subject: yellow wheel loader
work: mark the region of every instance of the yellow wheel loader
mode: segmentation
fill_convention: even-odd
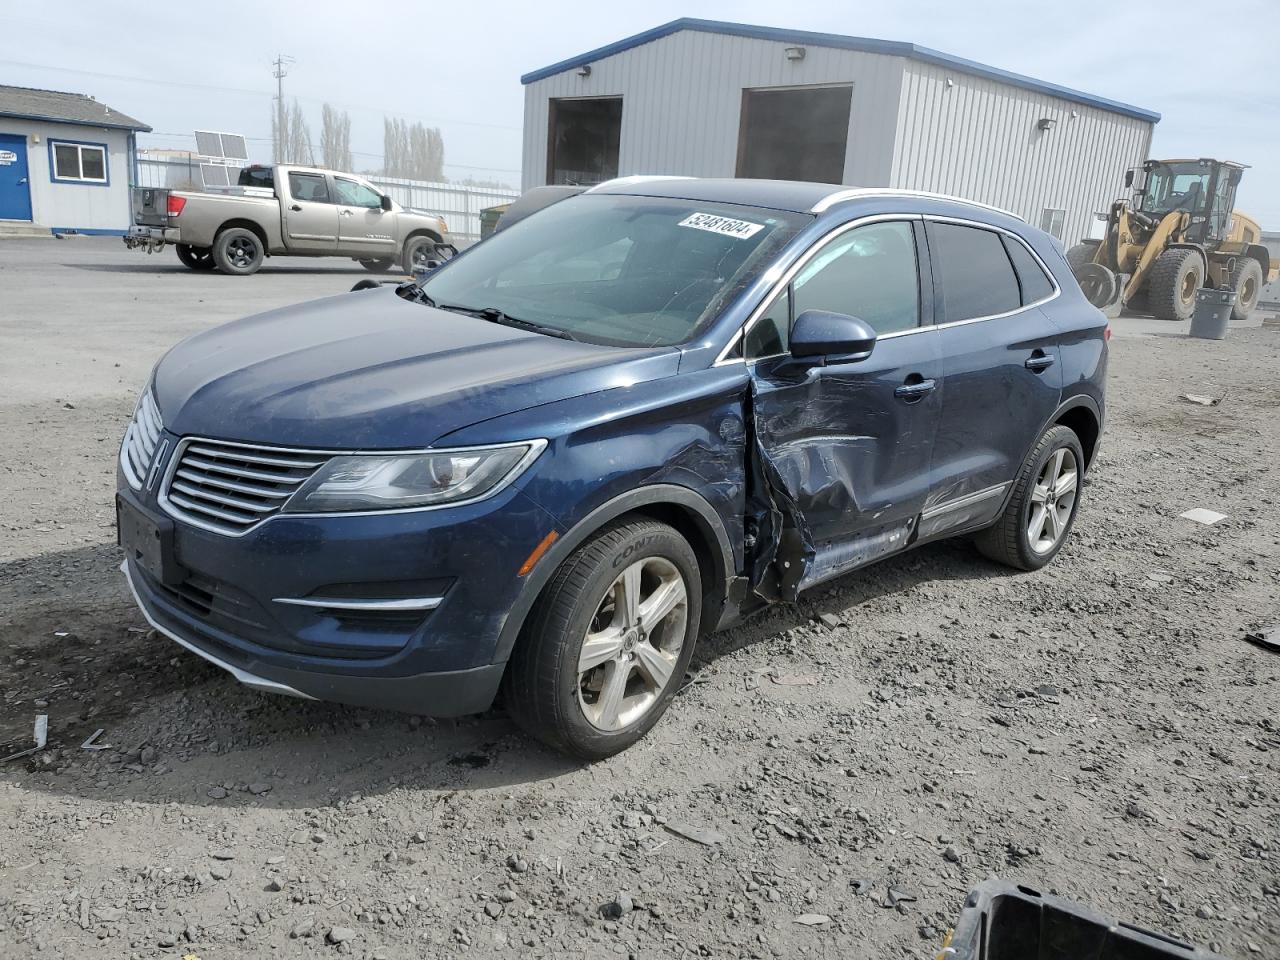
[[[1232,209],[1245,165],[1205,158],[1191,160],[1151,160],[1126,172],[1125,185],[1132,190],[1132,197],[1115,201],[1107,215],[1107,227],[1102,240],[1085,240],[1067,250],[1067,258],[1088,300],[1101,309],[1124,307],[1168,320],[1188,320],[1194,311],[1199,287],[1235,291],[1234,319],[1245,319],[1256,308],[1262,285],[1272,270],[1269,251],[1262,245],[1259,224]]]

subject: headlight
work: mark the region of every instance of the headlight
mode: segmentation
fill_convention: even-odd
[[[344,512],[390,510],[469,502],[491,496],[515,480],[539,455],[548,442],[540,439],[520,443],[406,454],[336,456],[324,465],[288,500],[283,512]]]

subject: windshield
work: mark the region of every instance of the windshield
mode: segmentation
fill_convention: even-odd
[[[586,195],[562,201],[500,232],[423,282],[422,288],[437,306],[497,311],[516,319],[565,332],[577,340],[624,346],[667,346],[685,342],[704,326],[767,265],[773,255],[809,221],[810,216],[754,207],[649,197]]]
[[[1150,168],[1140,209],[1145,213],[1166,214],[1179,209],[1193,214],[1202,207],[1208,195],[1213,170],[1211,165],[1204,165],[1197,161],[1190,161],[1182,163],[1158,164]]]

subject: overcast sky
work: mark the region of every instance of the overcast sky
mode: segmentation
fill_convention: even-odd
[[[640,5],[562,0],[420,3],[385,0],[231,3],[134,2],[126,4],[61,0],[53,6],[0,4],[0,83],[84,92],[151,125],[158,133],[142,138],[143,145],[190,148],[194,127],[246,133],[255,159],[269,160],[273,57],[280,52],[296,58],[285,81],[287,98],[299,98],[318,144],[321,105],[325,100],[350,111],[357,168],[375,168],[381,163],[383,115],[403,116],[441,127],[446,147],[446,173],[451,179],[498,178],[518,185],[523,99],[519,75],[682,16],[908,41],[1160,112],[1152,155],[1230,158],[1249,164],[1238,204],[1272,230],[1280,230],[1280,88],[1274,82],[1276,0],[1240,0],[1226,8],[1195,0],[1040,4],[1019,0],[843,0],[739,0],[651,0]]]

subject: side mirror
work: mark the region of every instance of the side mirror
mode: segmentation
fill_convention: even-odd
[[[859,318],[837,313],[807,309],[796,318],[790,339],[790,351],[792,356],[798,359],[833,358],[846,362],[860,361],[870,356],[877,340],[877,334],[871,326]]]
[[[380,195],[380,206],[383,211],[391,211],[392,207],[392,199],[387,195]]]

